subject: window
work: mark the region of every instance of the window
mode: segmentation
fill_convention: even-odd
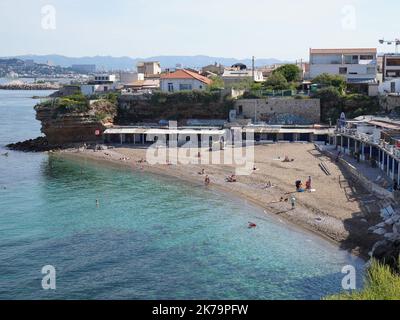
[[[174,88],[173,83],[168,83],[168,92],[174,92]]]
[[[347,73],[347,70],[349,70],[345,67],[341,67],[340,69],[339,67],[339,74],[344,75],[348,74]]]
[[[391,82],[391,93],[395,93],[396,91],[396,83],[395,82]]]
[[[360,60],[374,60],[374,56],[372,55],[360,55]]]
[[[190,136],[186,136],[186,142],[190,142],[191,140]]]
[[[391,71],[387,70],[386,75],[386,77],[400,77],[400,71]]]
[[[190,84],[180,84],[179,86],[179,90],[182,91],[192,90],[192,85]]]
[[[388,66],[400,66],[400,59],[387,59],[386,64]]]
[[[357,64],[359,63],[359,59],[358,56],[354,55],[353,56],[349,55],[346,55],[344,58],[345,64]]]

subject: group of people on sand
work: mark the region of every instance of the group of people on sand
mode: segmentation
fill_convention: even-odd
[[[297,193],[298,192],[303,192],[307,191],[311,192],[312,190],[312,179],[310,175],[306,182],[305,189],[301,180],[297,180],[295,184]]]
[[[297,199],[296,198],[293,194],[290,197],[290,201],[292,209],[293,211],[295,208]],[[280,200],[280,202],[289,202],[289,198],[285,198],[281,197]]]

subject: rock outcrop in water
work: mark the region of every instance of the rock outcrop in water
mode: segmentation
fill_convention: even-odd
[[[7,145],[7,149],[8,148],[12,150],[28,152],[42,152],[49,151],[55,148],[57,146],[50,146],[47,139],[44,137],[39,137],[37,138],[15,143]]]
[[[79,95],[57,99],[52,99],[40,104],[35,107],[37,120],[41,121],[42,126],[41,131],[46,135],[49,145],[62,145],[74,143],[83,143],[100,142],[102,139],[102,132],[110,125],[112,125],[116,112],[116,105],[108,100],[102,99],[89,102],[85,97]]]
[[[59,84],[43,82],[44,83],[28,83],[20,81],[16,81],[6,84],[0,85],[0,89],[5,90],[56,90],[60,89],[60,85]]]

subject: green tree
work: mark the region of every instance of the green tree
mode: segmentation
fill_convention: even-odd
[[[290,88],[290,85],[283,74],[278,72],[274,72],[266,81],[264,84],[264,85],[266,89],[279,90],[286,90]]]
[[[277,68],[273,73],[278,73],[282,74],[285,78],[287,82],[295,82],[300,80],[300,74],[301,70],[296,65],[292,64],[286,64]]]
[[[339,75],[331,75],[327,73],[324,73],[314,78],[312,81],[313,84],[318,84],[324,87],[334,87],[338,89],[341,94],[344,94],[346,89],[346,82],[345,78]]]
[[[211,77],[212,83],[208,86],[208,90],[211,91],[215,91],[224,89],[224,83],[221,77],[217,76],[213,76]]]
[[[234,83],[229,86],[232,88],[238,90],[250,90],[252,85],[253,85],[254,81],[252,81],[252,79],[248,78],[250,79],[244,79],[239,82]]]

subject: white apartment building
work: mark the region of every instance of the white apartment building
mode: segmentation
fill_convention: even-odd
[[[117,88],[116,75],[112,75],[104,74],[102,75],[96,75],[86,84],[81,85],[80,87],[82,94],[87,95],[92,95],[98,93],[104,93],[112,91],[115,91]]]
[[[139,62],[137,65],[137,73],[140,73],[145,75],[145,77],[157,75],[161,74],[161,67],[160,62],[155,61],[152,61],[148,62]]]
[[[112,83],[116,82],[116,75],[112,75],[104,74],[102,75],[95,75],[94,78],[94,82],[96,82],[96,84],[101,84]]]
[[[386,54],[383,56],[382,67],[382,82],[379,87],[379,94],[400,94],[400,54]]]
[[[251,80],[255,82],[261,82],[265,81],[264,78],[262,70],[239,70],[225,69],[223,74],[222,77],[225,86],[227,86],[244,81],[245,80]]]
[[[376,95],[378,86],[377,81],[377,48],[359,48],[357,49],[310,49],[310,78],[312,79],[324,73],[343,76],[346,80],[348,84],[358,88],[363,91],[367,92],[371,95]]]
[[[144,81],[144,75],[143,73],[131,72],[120,72],[119,75],[119,82],[124,85],[127,85],[132,84],[138,81]]]

